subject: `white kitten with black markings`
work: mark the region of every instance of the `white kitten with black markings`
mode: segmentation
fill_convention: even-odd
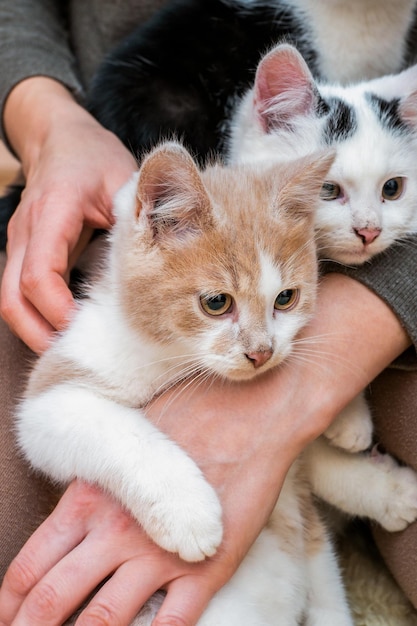
[[[348,264],[361,264],[417,230],[417,65],[397,75],[388,76],[344,87],[316,82],[302,57],[294,47],[285,44],[275,47],[259,64],[253,89],[244,98],[235,115],[229,150],[231,162],[272,162],[301,156],[328,145],[336,148],[336,157],[324,186],[316,220],[316,226],[320,256]]]

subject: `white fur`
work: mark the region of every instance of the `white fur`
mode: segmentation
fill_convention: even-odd
[[[314,493],[347,513],[368,515],[390,530],[400,530],[417,517],[417,476],[410,469],[398,466],[389,455],[352,455],[329,445],[321,438],[309,446],[302,457],[290,468],[268,527],[264,529],[233,577],[216,595],[199,621],[197,626],[297,626],[302,623],[311,626],[353,626],[330,536],[324,528],[321,548],[307,557],[302,510],[304,503],[296,496],[300,474],[310,479]],[[272,526],[275,520],[276,528],[283,523],[283,516],[292,525],[291,546]],[[151,617],[143,614],[135,620],[132,626],[151,626]],[[156,614],[159,601],[151,615]],[[306,622],[301,621],[304,614]]]
[[[324,257],[334,259],[347,264],[358,264],[385,250],[392,244],[417,231],[417,133],[412,131],[406,136],[394,136],[383,128],[365,100],[367,84],[342,90],[332,87],[321,87],[322,94],[339,95],[347,102],[352,104],[357,115],[358,129],[351,138],[338,144],[336,159],[328,175],[328,180],[337,182],[343,188],[343,198],[332,201],[322,202],[317,213],[316,225],[318,234],[319,254]],[[382,185],[389,179],[398,176],[405,177],[405,188],[400,198],[391,201],[381,198]],[[381,234],[370,244],[365,247],[354,231],[363,228],[381,228]],[[417,66],[411,77],[417,87]]]
[[[335,260],[344,264],[362,264],[397,241],[401,241],[417,231],[417,65],[398,74],[359,83],[347,87],[317,83],[316,87],[325,99],[335,97],[353,107],[358,125],[352,136],[335,144],[336,156],[326,180],[340,184],[342,196],[334,200],[321,200],[316,216],[316,227],[319,255],[323,258]],[[265,130],[260,120],[256,87],[248,92],[237,109],[233,122],[229,150],[229,161],[237,162],[269,163],[302,156],[323,147],[323,129],[326,123],[326,116],[317,116],[314,109],[295,114],[288,124],[279,125],[271,130]],[[382,126],[367,99],[368,92],[389,100],[396,98],[401,100],[401,111],[410,131],[395,134]],[[403,193],[397,200],[387,200],[381,196],[385,181],[400,176],[405,182]],[[380,234],[370,243],[365,243],[356,232],[365,229],[380,229]],[[286,46],[278,46],[271,54],[279,55]],[[299,72],[308,72],[302,64]],[[315,84],[311,74],[309,84]],[[279,104],[277,116],[282,112]]]
[[[308,17],[314,36],[315,47],[318,51],[318,61],[320,73],[327,81],[345,84],[400,71],[404,65],[406,53],[406,38],[413,19],[413,13],[416,6],[415,0],[399,0],[395,2],[376,0],[291,0],[291,3],[300,8]]]
[[[380,0],[283,0],[285,4],[297,11],[301,19],[312,32],[311,39],[317,54],[317,62],[320,75],[328,81],[345,84],[397,72],[403,68],[407,53],[406,45],[407,37],[413,20],[416,0],[397,0],[396,2]],[[241,5],[255,5],[257,0],[238,0]],[[276,0],[270,0],[271,7],[277,6]]]
[[[402,530],[417,517],[417,475],[411,468],[399,466],[391,456],[374,452],[359,454],[351,454],[328,444],[323,436],[313,443],[304,453],[309,477],[314,493],[347,514],[365,516],[375,520],[387,530],[392,531]]]

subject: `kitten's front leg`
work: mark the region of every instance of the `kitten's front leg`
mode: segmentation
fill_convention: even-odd
[[[350,515],[367,517],[376,521],[389,531],[400,531],[417,519],[417,473],[409,467],[401,467],[389,454],[367,453],[352,454],[331,445],[322,437],[312,443],[304,452],[304,461],[307,465],[307,473],[314,493],[325,501]]]
[[[327,429],[324,434],[331,444],[350,452],[359,452],[367,449],[372,445],[373,426],[371,414],[368,406],[363,394],[359,394],[354,400],[350,402],[347,406]]]
[[[98,395],[91,390],[66,384],[61,384],[23,402],[19,408],[17,425],[19,444],[32,465],[56,480],[67,483],[76,477],[97,484],[114,495],[135,517],[154,541],[168,551],[177,552],[184,560],[197,561],[214,554],[222,539],[221,509],[217,496],[196,465],[179,447],[151,424],[142,412],[119,404]]]

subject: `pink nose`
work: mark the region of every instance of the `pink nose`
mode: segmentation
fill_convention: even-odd
[[[364,245],[370,244],[371,243],[380,235],[381,231],[381,229],[377,228],[365,228],[361,229],[354,229],[354,230],[356,234],[362,241]]]
[[[267,362],[271,358],[272,354],[272,349],[266,349],[268,350],[250,352],[245,354],[248,360],[251,361],[254,367],[257,368],[261,366]]]

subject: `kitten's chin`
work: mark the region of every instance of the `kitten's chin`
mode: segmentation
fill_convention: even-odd
[[[330,249],[324,250],[322,257],[325,260],[331,260],[339,263],[345,265],[359,265],[363,264],[367,262],[381,252],[383,250],[372,250],[372,251],[367,248],[362,248],[362,249],[340,252],[340,250],[335,251]]]

